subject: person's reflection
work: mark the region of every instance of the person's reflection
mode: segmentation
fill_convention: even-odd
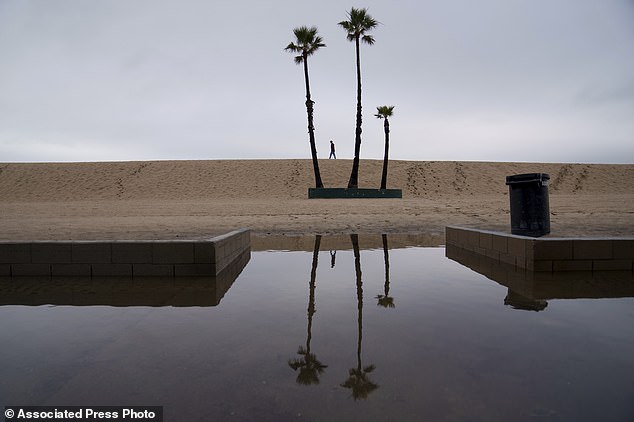
[[[384,295],[377,295],[376,298],[378,300],[377,305],[386,308],[395,308],[394,299],[389,296],[389,255],[387,235],[383,233],[382,237],[383,249],[384,256],[385,278],[384,291]]]
[[[336,253],[337,252],[336,250],[332,251],[331,249],[330,253],[331,259],[331,268],[333,268],[335,267]]]
[[[358,331],[357,354],[357,367],[349,369],[349,376],[345,382],[340,386],[352,389],[352,395],[355,400],[367,398],[370,393],[380,387],[370,380],[368,374],[375,370],[375,366],[371,365],[364,367],[362,365],[361,353],[362,339],[362,317],[363,299],[362,278],[359,248],[358,235],[352,234],[351,238],[355,260],[356,283],[357,289],[358,313]]]
[[[310,385],[319,384],[319,377],[324,371],[327,365],[323,365],[311,351],[310,345],[312,336],[312,318],[316,311],[315,304],[316,270],[317,270],[319,249],[320,249],[321,236],[317,235],[315,239],[309,288],[309,302],[307,311],[308,321],[306,347],[299,346],[297,353],[301,357],[291,360],[289,358],[288,365],[295,371],[299,370],[296,380],[297,383],[303,385]]]

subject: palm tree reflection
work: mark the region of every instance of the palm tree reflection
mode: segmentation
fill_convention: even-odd
[[[309,287],[309,303],[307,311],[308,317],[308,323],[306,347],[299,346],[297,353],[301,357],[287,361],[288,365],[295,371],[299,370],[296,380],[297,383],[303,385],[315,385],[320,383],[319,377],[324,371],[327,365],[323,365],[311,351],[310,346],[312,335],[312,319],[315,312],[315,299],[316,273],[318,262],[318,257],[320,246],[321,236],[317,235],[315,239],[310,282]]]
[[[384,295],[377,295],[376,298],[378,300],[377,305],[386,308],[395,308],[394,300],[395,299],[389,296],[389,256],[387,235],[383,233],[382,238],[384,256],[385,278],[384,291]]]
[[[358,235],[352,234],[351,238],[355,260],[356,283],[357,289],[358,313],[358,331],[357,354],[357,367],[349,369],[349,376],[345,382],[340,386],[352,389],[352,395],[355,400],[362,399],[366,399],[370,393],[380,387],[370,380],[368,374],[374,371],[375,366],[371,365],[364,367],[362,365],[361,353],[362,339],[362,317],[363,299],[362,278],[359,248]]]

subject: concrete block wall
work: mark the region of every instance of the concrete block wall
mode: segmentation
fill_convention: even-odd
[[[45,277],[21,277],[17,283],[15,278],[0,277],[0,305],[20,305],[37,306],[50,304],[55,305],[90,306],[98,305],[107,306],[161,306],[217,306],[250,260],[250,252],[248,248],[216,276],[208,277],[120,277],[114,278],[62,276],[52,280]]]
[[[216,272],[219,273],[227,266],[233,262],[246,251],[250,249],[250,231],[245,229],[241,229],[213,238],[210,242],[212,246],[209,250],[200,248],[198,249],[197,253],[210,253],[214,253],[214,260],[216,268]],[[197,255],[197,259],[201,259],[201,255]]]
[[[30,276],[131,277],[168,277],[215,276],[245,251],[250,250],[250,230],[241,229],[207,240],[193,241],[189,240],[175,241],[113,241],[109,242],[95,241],[33,242],[0,242],[0,276]]]
[[[535,272],[584,271],[634,271],[634,238],[534,238],[478,229],[448,226],[446,230],[446,243],[504,263]]]

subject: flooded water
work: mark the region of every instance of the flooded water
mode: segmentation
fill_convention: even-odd
[[[390,240],[371,243],[353,236],[345,241],[313,238],[303,241],[313,247],[300,251],[252,251],[249,263],[221,286],[211,286],[199,280],[132,281],[4,279],[0,285],[0,405],[163,405],[166,421],[282,421],[286,420],[469,421],[547,420],[566,421],[634,421],[634,284],[631,274],[614,274],[614,283],[580,275],[565,280],[514,278],[495,281],[476,271],[477,264],[447,258],[444,247],[389,248]]]

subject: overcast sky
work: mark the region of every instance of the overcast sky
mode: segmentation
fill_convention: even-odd
[[[303,25],[317,26],[326,46],[309,59],[311,89],[315,103],[316,138],[320,158],[328,157],[330,138],[336,142],[338,158],[351,158],[353,152],[356,102],[354,45],[337,24],[351,7],[365,7],[381,23],[372,33],[377,43],[361,47],[364,119],[361,158],[383,158],[383,124],[373,116],[378,105],[395,105],[391,126],[391,159],[634,163],[634,0],[372,0],[348,4],[333,0],[216,1],[212,0],[165,1],[149,0],[0,0],[0,162],[29,161],[86,161],[178,159],[309,158],[303,70],[283,48],[293,39],[292,28]]]

